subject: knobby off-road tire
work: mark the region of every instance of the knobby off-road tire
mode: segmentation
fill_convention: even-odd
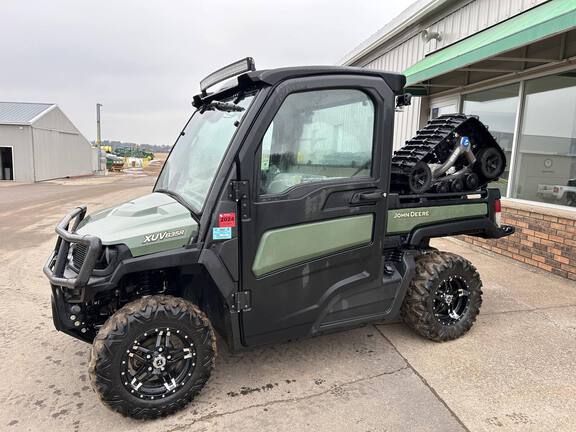
[[[455,254],[444,252],[433,251],[419,256],[416,260],[416,273],[409,287],[401,309],[401,314],[404,321],[419,334],[431,340],[440,342],[456,339],[468,332],[476,319],[482,303],[482,283],[476,269],[469,261]]]
[[[214,331],[206,315],[191,303],[182,299],[163,295],[157,295],[140,299],[125,305],[106,321],[94,340],[89,365],[89,373],[92,386],[102,401],[113,410],[130,417],[141,419],[152,419],[173,413],[187,405],[201,391],[208,379],[215,362],[216,346]],[[132,375],[130,367],[142,371],[140,376],[147,374],[150,378],[139,381],[136,377],[137,371]],[[172,367],[180,371],[171,376]]]

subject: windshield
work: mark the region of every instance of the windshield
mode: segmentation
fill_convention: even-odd
[[[236,104],[229,102],[214,102],[195,112],[177,141],[156,183],[155,191],[170,194],[184,201],[197,213],[201,211],[215,175],[239,123],[254,96],[250,94]]]

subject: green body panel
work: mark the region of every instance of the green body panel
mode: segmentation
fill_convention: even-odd
[[[389,210],[387,222],[387,234],[395,234],[409,232],[417,226],[434,223],[468,218],[476,216],[486,216],[488,212],[488,208],[486,203],[475,203],[471,204],[447,205],[446,206],[428,207],[409,208]]]
[[[192,217],[190,211],[172,198],[162,193],[152,193],[120,205],[88,216],[82,221],[77,230],[78,234],[89,234],[99,237],[104,245],[124,244],[130,249],[133,256],[139,256],[168,250],[184,246],[197,231],[198,225]]]
[[[413,85],[443,74],[531,43],[564,31],[576,28],[576,0],[553,0],[514,17],[447,47],[425,58],[404,71],[407,79],[406,86]]]
[[[252,268],[253,273],[258,277],[276,270],[298,263],[310,260],[352,247],[371,243],[372,237],[374,216],[370,214],[357,216],[341,218],[271,230],[264,233],[259,244]]]

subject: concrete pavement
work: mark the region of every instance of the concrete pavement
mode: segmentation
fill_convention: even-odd
[[[576,431],[576,404],[572,398],[576,391],[576,285],[572,282],[524,268],[502,257],[492,257],[446,238],[435,242],[436,247],[462,254],[477,266],[484,282],[484,304],[479,319],[469,334],[458,340],[440,345],[418,337],[401,324],[383,325],[377,324],[326,336],[267,347],[231,356],[221,342],[216,368],[206,388],[188,408],[168,418],[146,423],[123,418],[104,407],[90,388],[87,377],[88,345],[54,331],[51,322],[48,285],[40,269],[53,244],[53,227],[66,210],[87,201],[91,210],[104,207],[144,194],[151,189],[152,177],[125,177],[112,179],[84,179],[0,188],[0,313],[3,319],[0,328],[0,363],[5,371],[0,393],[0,431],[189,431],[250,430],[299,431],[304,430],[353,431]]]

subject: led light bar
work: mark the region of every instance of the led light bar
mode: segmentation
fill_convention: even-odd
[[[210,87],[225,80],[249,71],[255,71],[255,63],[252,57],[248,57],[217,70],[206,77],[200,82],[200,88],[203,93]]]

